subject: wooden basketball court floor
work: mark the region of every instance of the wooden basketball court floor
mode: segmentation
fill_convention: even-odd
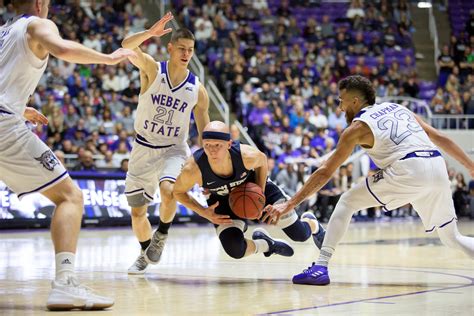
[[[128,276],[126,270],[138,254],[138,245],[129,227],[105,229],[84,229],[81,234],[76,266],[81,280],[99,292],[115,297],[116,303],[112,310],[94,312],[55,312],[55,314],[84,315],[299,315],[474,315],[474,261],[460,252],[441,246],[435,234],[425,234],[419,221],[406,220],[401,222],[353,223],[336,252],[330,266],[331,285],[322,287],[291,284],[292,275],[301,271],[317,258],[318,252],[311,240],[304,243],[293,243],[295,255],[289,258],[274,256],[267,258],[260,254],[237,260],[232,259],[222,251],[212,226],[173,226],[160,264],[152,267],[143,277]],[[0,235],[0,315],[47,315],[45,304],[54,272],[54,258],[48,231],[3,231]],[[459,222],[462,234],[474,235],[474,222]],[[277,237],[285,236],[278,229],[266,226],[267,230]],[[251,226],[246,235],[250,235],[255,226]]]

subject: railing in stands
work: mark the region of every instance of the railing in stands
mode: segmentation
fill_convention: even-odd
[[[433,41],[434,49],[434,64],[436,69],[436,73],[439,74],[439,66],[437,60],[437,59],[439,52],[439,41],[437,29],[436,22],[433,12],[433,8],[431,6],[429,9],[429,24],[430,36]]]
[[[214,105],[221,115],[226,125],[229,125],[230,121],[230,110],[229,106],[218,89],[213,80],[208,78],[206,86],[209,96],[212,105],[213,104]],[[192,58],[198,60],[196,56]]]
[[[474,114],[466,115],[441,114],[436,114],[431,116],[430,120],[430,124],[434,127],[438,129],[459,130],[470,130],[474,133]]]
[[[426,120],[429,121],[433,115],[430,107],[428,103],[424,100],[410,97],[402,96],[391,96],[387,97],[377,97],[376,102],[378,103],[387,102],[391,102],[406,106],[408,108],[415,113],[421,116]]]
[[[246,129],[239,121],[235,120],[234,123],[241,132],[241,138],[243,137],[246,142],[250,145],[256,147],[257,147],[255,143],[250,137],[246,131]],[[242,133],[242,131],[245,131],[245,133]]]
[[[433,114],[429,105],[425,100],[402,96],[391,96],[389,97],[377,98],[377,103],[386,102],[392,102],[403,105],[424,118],[429,124],[438,129],[461,130],[470,130],[474,129],[474,115],[437,114]]]

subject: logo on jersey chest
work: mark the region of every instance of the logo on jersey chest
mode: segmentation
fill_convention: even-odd
[[[245,177],[240,179],[241,180],[234,181],[224,185],[214,188],[208,188],[208,189],[211,193],[216,194],[221,196],[225,196],[229,194],[232,189],[240,185],[246,181],[247,179],[247,174],[248,173],[244,172]],[[212,181],[214,182],[207,182],[209,183],[207,184],[216,182],[217,181]]]
[[[163,106],[167,108],[177,110],[184,113],[185,109],[188,107],[188,103],[181,100],[168,95],[160,94],[151,94],[152,103],[155,105]]]

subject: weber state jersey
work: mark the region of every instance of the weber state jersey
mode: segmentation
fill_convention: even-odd
[[[199,167],[202,175],[202,187],[209,190],[212,195],[222,196],[222,197],[226,196],[230,193],[231,189],[243,183],[247,180],[252,181],[255,177],[254,171],[246,169],[243,163],[239,141],[234,141],[229,150],[231,157],[233,169],[233,174],[228,177],[220,177],[213,172],[209,163],[207,155],[202,148],[196,151],[193,155],[195,161]]]
[[[23,15],[11,19],[5,24],[0,27],[0,108],[4,111],[10,112],[22,117],[30,95],[32,95],[47,65],[48,57],[43,60],[36,57],[30,49],[28,45],[26,33],[28,25],[39,17]]]
[[[357,114],[353,121],[361,121],[367,124],[370,128],[374,137],[374,145],[371,149],[363,148],[379,168],[385,168],[394,162],[415,151],[432,150],[437,149],[423,129],[417,121],[413,113],[403,106],[393,103],[383,103],[370,106],[363,109]]]
[[[172,87],[168,71],[168,61],[158,62],[158,71],[155,79],[146,92],[140,95],[138,105],[136,117],[134,125],[136,132],[140,135],[142,140],[147,142],[151,145],[157,145],[164,146],[183,143],[187,141],[189,129],[190,119],[192,111],[198,100],[199,84],[199,79],[189,69],[186,79],[175,87]]]

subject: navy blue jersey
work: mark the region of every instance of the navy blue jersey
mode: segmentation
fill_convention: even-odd
[[[247,181],[255,181],[255,175],[253,170],[249,170],[245,168],[242,157],[239,142],[235,141],[232,144],[229,150],[231,157],[233,168],[233,174],[228,177],[222,177],[215,174],[212,170],[206,154],[203,149],[199,149],[193,154],[195,162],[197,163],[202,175],[202,187],[209,190],[212,195],[226,196],[230,193],[231,189]]]
[[[233,175],[229,177],[221,177],[214,174],[209,164],[207,156],[202,148],[198,150],[194,153],[194,158],[202,174],[202,187],[209,190],[211,193],[207,201],[210,206],[219,200],[219,206],[214,210],[218,214],[223,214],[228,215],[234,219],[241,219],[232,212],[228,203],[228,196],[231,189],[245,182],[255,182],[255,174],[254,170],[249,170],[245,168],[242,157],[239,142],[234,142],[229,150],[231,155],[233,170]],[[265,189],[266,205],[273,204],[282,201],[287,200],[288,196],[274,183],[267,179]]]

